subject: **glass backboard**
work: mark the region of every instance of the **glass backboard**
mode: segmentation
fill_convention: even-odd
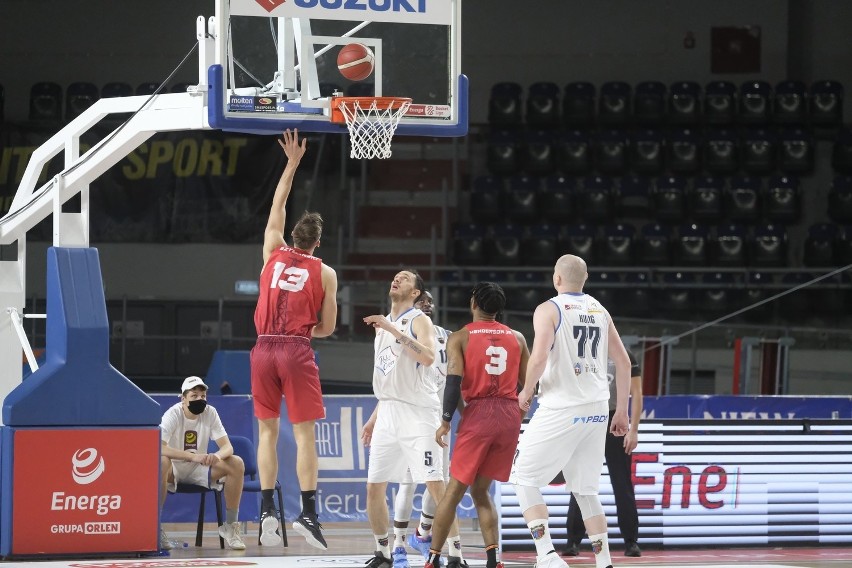
[[[338,96],[406,97],[413,100],[396,130],[396,135],[462,136],[468,132],[468,80],[460,71],[461,0],[218,0],[214,28],[216,54],[209,71],[210,95],[208,110],[210,126],[224,130],[263,133],[279,133],[287,127],[310,132],[346,132],[346,126],[330,121],[331,97]],[[347,79],[338,67],[338,55],[343,47],[355,43],[367,46],[373,54],[373,72],[360,82]]]

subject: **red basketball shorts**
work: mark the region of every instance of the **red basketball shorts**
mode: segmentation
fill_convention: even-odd
[[[502,398],[484,398],[473,400],[465,409],[458,431],[450,465],[450,476],[467,485],[472,485],[478,476],[501,481],[508,480],[518,441],[522,419],[517,400]]]
[[[289,421],[295,423],[324,418],[325,414],[318,370],[309,338],[297,336],[271,336],[265,335],[259,337],[250,355],[251,373],[251,385],[255,416],[260,419],[280,418],[281,398],[285,399]]]

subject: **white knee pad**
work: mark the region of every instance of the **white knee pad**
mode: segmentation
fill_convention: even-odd
[[[543,497],[539,488],[520,485],[516,485],[514,486],[522,513],[537,505],[542,505],[545,503]]]
[[[583,520],[600,515],[604,515],[604,511],[602,507],[599,495],[595,494],[591,495],[581,495],[575,492],[572,492],[580,508]]]

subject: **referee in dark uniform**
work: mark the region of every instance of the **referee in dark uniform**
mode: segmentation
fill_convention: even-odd
[[[625,542],[625,556],[638,557],[642,555],[638,543],[638,515],[631,475],[632,453],[638,442],[638,426],[643,407],[641,370],[634,354],[628,349],[631,366],[630,397],[630,430],[626,436],[614,436],[608,429],[606,437],[605,456],[616,503],[618,523],[621,535]],[[579,545],[585,535],[585,528],[580,509],[572,493],[567,516],[567,528],[568,540],[563,556],[577,556],[579,552]],[[608,360],[608,374],[610,390],[609,415],[611,421],[615,408],[615,372],[612,360]]]

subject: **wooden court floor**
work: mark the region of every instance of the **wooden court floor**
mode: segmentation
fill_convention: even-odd
[[[29,562],[13,561],[0,563],[0,568],[16,565],[43,568],[197,568],[209,566],[255,566],[261,568],[362,568],[372,554],[374,543],[367,523],[338,523],[326,525],[324,532],[330,550],[322,552],[308,545],[302,537],[288,530],[289,547],[262,547],[257,544],[257,523],[247,523],[246,551],[221,550],[213,523],[205,526],[203,547],[194,547],[195,524],[164,524],[167,532],[178,548],[162,555],[135,559],[107,559],[101,558]],[[613,547],[612,556],[615,567],[640,566],[644,568],[682,567],[701,568],[738,568],[746,566],[757,566],[765,568],[852,568],[852,542],[849,547],[823,546],[788,548],[681,548],[664,550],[643,548],[643,557],[627,559],[619,548]],[[472,568],[484,568],[485,558],[481,536],[468,521],[462,525],[462,540],[465,557]],[[508,568],[531,568],[536,561],[532,546],[529,552],[506,552],[503,557]],[[596,565],[590,548],[585,542],[579,557],[565,558],[571,568],[592,568]],[[422,558],[409,549],[410,568],[422,568]]]

